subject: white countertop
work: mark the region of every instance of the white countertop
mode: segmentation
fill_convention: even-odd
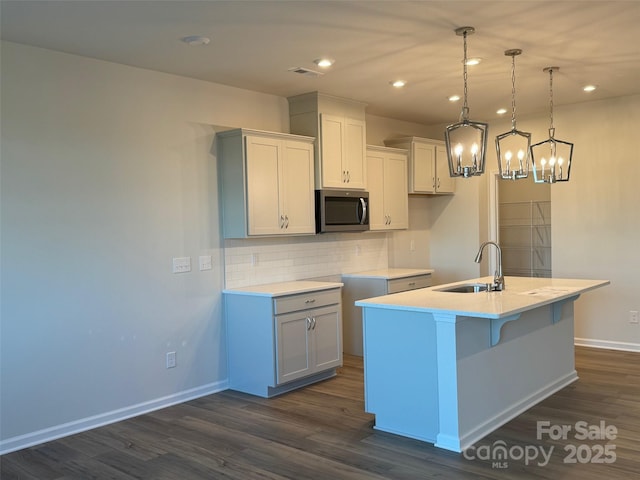
[[[342,277],[355,278],[381,278],[389,280],[409,277],[421,275],[428,275],[433,273],[434,269],[421,269],[399,268],[387,268],[385,269],[380,269],[346,274],[342,274]]]
[[[299,281],[293,281],[267,284],[227,289],[222,292],[226,294],[249,295],[257,295],[262,296],[275,297],[315,291],[324,290],[343,287],[343,283],[334,282],[308,281],[303,280]]]
[[[488,276],[459,282],[360,300],[355,302],[356,306],[401,310],[418,311],[486,318],[501,318],[569,298],[593,289],[608,285],[610,281],[604,280],[518,277],[505,277],[505,290],[497,292],[459,293],[437,291],[445,287],[470,283],[491,283],[493,277]]]

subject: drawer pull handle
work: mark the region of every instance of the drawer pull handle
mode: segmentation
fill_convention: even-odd
[[[310,304],[315,302],[317,300],[313,299],[307,299],[306,301],[305,299],[305,304]]]
[[[316,324],[316,318],[314,317],[312,317],[311,322],[312,320],[312,325],[311,329],[314,330],[315,330]]]
[[[410,286],[414,286],[417,284],[414,282],[409,282],[408,285]]]

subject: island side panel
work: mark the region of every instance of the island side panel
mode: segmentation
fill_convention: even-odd
[[[563,306],[560,322],[553,323],[553,307],[548,305],[524,312],[519,319],[504,325],[500,342],[496,346],[490,347],[490,319],[460,317],[457,325],[458,339],[458,377],[460,445],[463,450],[518,415],[577,379],[574,357],[573,314],[573,302],[566,302]]]
[[[435,322],[430,314],[396,310],[381,309],[373,307],[363,307],[364,368],[365,388],[365,411],[375,414],[375,429],[385,431],[434,443],[438,427],[437,354]]]

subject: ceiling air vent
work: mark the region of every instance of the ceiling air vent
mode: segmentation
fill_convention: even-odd
[[[320,77],[324,75],[324,73],[316,71],[302,67],[293,67],[289,69],[288,70],[288,71],[306,76],[315,78]]]

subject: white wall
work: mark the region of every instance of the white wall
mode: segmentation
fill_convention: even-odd
[[[2,43],[1,249],[1,451],[227,387],[226,352],[219,297],[223,281],[223,259],[218,222],[216,159],[210,152],[216,130],[235,126],[276,131],[288,131],[287,99],[5,42]],[[171,274],[172,256],[191,256],[193,271],[182,274]],[[197,268],[198,255],[213,255],[214,270],[200,272]],[[177,351],[177,369],[165,369],[165,353]]]

